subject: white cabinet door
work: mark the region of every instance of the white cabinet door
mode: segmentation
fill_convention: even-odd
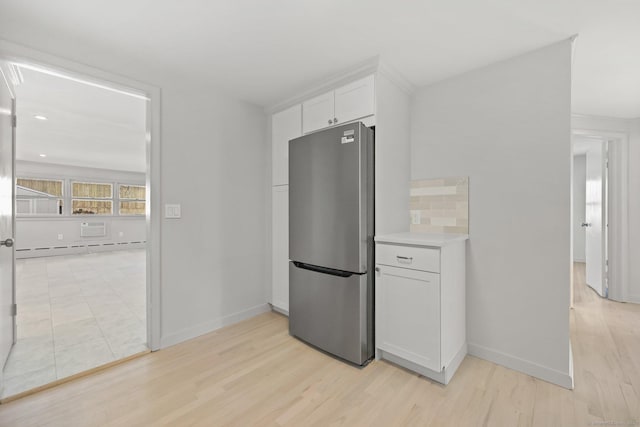
[[[272,185],[284,185],[288,184],[288,141],[302,135],[302,106],[298,104],[286,110],[277,113],[272,116]]]
[[[334,116],[337,120],[336,124],[339,124],[375,114],[375,99],[374,76],[372,75],[339,88],[335,90],[335,114]]]
[[[376,309],[377,313],[376,328],[376,344],[378,348],[437,372],[441,372],[440,358],[441,350],[440,293],[440,274],[379,265],[379,273],[376,279]]]
[[[302,104],[303,108],[303,132],[307,133],[333,125],[334,111],[334,91],[331,91],[306,101]]]
[[[289,258],[288,254],[289,244],[289,227],[288,229],[289,215],[288,209],[289,199],[288,186],[278,186],[272,188],[272,274],[272,297],[271,302],[275,307],[288,312],[289,302]]]

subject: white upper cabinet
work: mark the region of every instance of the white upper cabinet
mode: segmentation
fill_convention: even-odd
[[[307,133],[335,125],[344,123],[372,115],[375,113],[375,97],[374,76],[371,75],[311,99],[303,103],[303,133]]]
[[[288,184],[288,141],[302,135],[302,106],[298,104],[286,110],[277,113],[272,116],[272,186]]]
[[[334,92],[332,91],[306,101],[302,104],[303,112],[303,132],[306,133],[332,125],[334,116]]]
[[[375,113],[375,99],[374,76],[372,75],[335,90],[335,116],[336,122],[333,124],[339,124],[371,115]]]

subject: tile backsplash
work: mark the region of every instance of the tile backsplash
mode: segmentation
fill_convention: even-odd
[[[410,232],[423,232],[457,234],[469,234],[469,195],[468,177],[452,177],[446,178],[412,181],[410,185]]]

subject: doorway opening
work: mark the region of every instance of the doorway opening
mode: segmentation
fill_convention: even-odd
[[[629,137],[627,132],[574,128],[572,134],[573,159],[578,159],[578,163],[573,162],[572,191],[572,232],[573,236],[572,251],[577,262],[574,266],[583,269],[589,286],[598,296],[621,302],[631,302],[629,291],[629,189]],[[587,158],[595,159],[602,151],[602,182],[598,179],[599,161],[591,161],[591,174],[596,173],[595,177],[590,177],[590,208],[593,214],[599,214],[595,223],[587,218]],[[591,261],[593,269],[589,270],[593,278],[587,279],[586,275],[590,257],[596,259]],[[576,188],[582,174],[585,176],[582,189]],[[575,200],[582,194],[586,195],[582,203]],[[573,285],[571,291],[571,305],[573,308]],[[591,243],[592,251],[587,251],[587,243]],[[602,272],[602,286],[597,280]],[[584,164],[584,172],[576,175]],[[584,222],[579,215],[584,210]],[[592,241],[586,241],[587,237],[591,237]]]
[[[4,400],[158,348],[157,332],[152,317],[159,318],[152,309],[151,240],[151,116],[157,117],[148,94],[85,75],[66,72],[20,60],[3,63],[10,76],[18,125],[15,127],[13,177],[14,268],[13,301],[13,342],[2,373],[0,399]]]

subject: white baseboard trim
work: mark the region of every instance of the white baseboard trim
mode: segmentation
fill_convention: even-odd
[[[573,379],[572,372],[565,373],[510,355],[476,344],[468,343],[468,354],[497,364],[514,370],[519,371],[537,378],[568,389],[573,389]]]
[[[627,298],[627,302],[633,303],[640,304],[640,295],[633,295],[629,294]]]
[[[271,309],[269,303],[264,303],[233,314],[228,315],[206,322],[196,325],[168,335],[161,338],[160,349],[172,346],[193,338],[197,337],[224,327],[250,318],[263,313],[269,312]]]
[[[271,309],[276,312],[285,316],[289,317],[289,311],[271,304]]]
[[[570,355],[569,364],[569,376],[571,379],[571,385],[570,389],[573,390],[574,388],[574,365],[573,352],[571,342],[569,344],[569,351]]]

